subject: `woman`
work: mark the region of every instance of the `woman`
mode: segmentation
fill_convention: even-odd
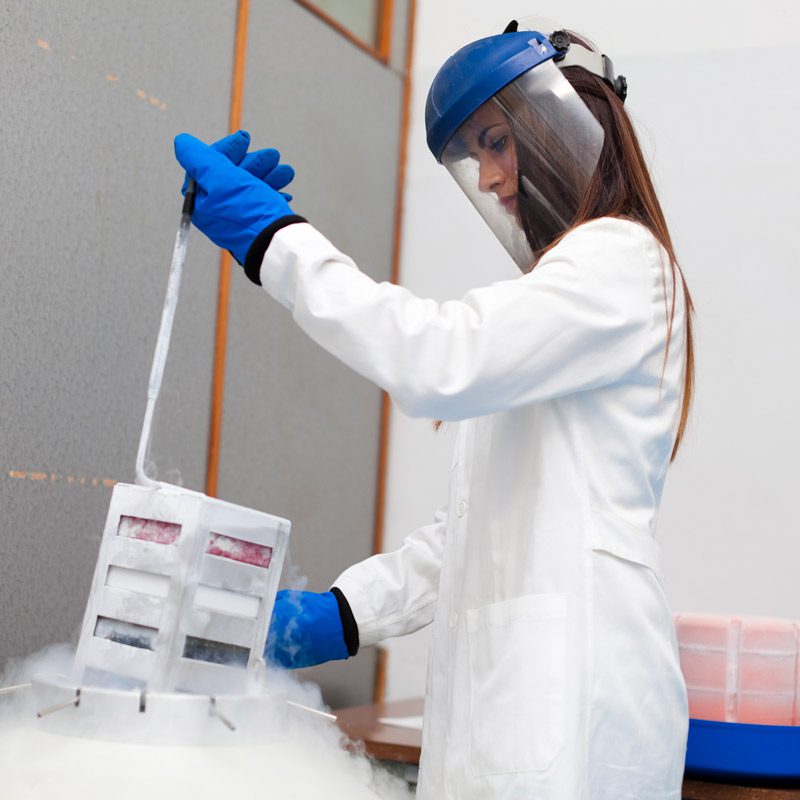
[[[471,291],[461,301],[438,304],[393,285],[375,283],[292,210],[273,186],[284,187],[257,152],[243,158],[247,140],[242,135],[210,147],[184,134],[175,139],[178,159],[200,186],[193,221],[218,244],[231,250],[250,278],[290,309],[296,321],[313,339],[386,390],[407,414],[460,422],[447,503],[430,525],[412,533],[398,551],[373,557],[346,570],[328,593],[279,593],[267,650],[270,659],[291,668],[349,656],[362,646],[433,624],[418,797],[424,798],[679,799],[687,728],[686,699],[668,603],[661,587],[659,548],[653,536],[665,475],[683,436],[692,391],[691,302],[675,261],[667,228],[623,104],[625,85],[608,61],[566,34],[511,30],[464,47],[442,66],[431,87],[426,114],[429,146],[454,176],[520,267],[521,277]]]

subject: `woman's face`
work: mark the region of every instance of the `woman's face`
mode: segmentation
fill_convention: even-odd
[[[479,189],[484,192],[491,192],[497,195],[499,202],[508,213],[516,217],[518,185],[516,148],[510,127],[505,117],[493,101],[489,101],[474,112],[472,116],[462,127],[461,133],[468,149],[470,157],[476,160],[479,166]]]

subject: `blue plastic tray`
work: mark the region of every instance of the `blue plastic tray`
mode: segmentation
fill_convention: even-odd
[[[778,726],[722,722],[694,719],[690,719],[686,764],[687,773],[698,773],[706,776],[720,778],[800,781],[800,726]]]

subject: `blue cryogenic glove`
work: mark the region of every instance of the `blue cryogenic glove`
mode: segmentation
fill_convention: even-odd
[[[288,590],[278,591],[275,603],[264,655],[269,663],[288,669],[293,669],[312,666],[333,660],[344,660],[358,652],[358,629],[348,603],[342,592],[335,587],[331,591],[322,593]]]
[[[211,145],[214,149],[223,154],[235,165],[240,166],[276,190],[280,190],[286,187],[293,179],[295,175],[294,169],[289,164],[280,164],[280,153],[273,147],[247,153],[250,142],[250,134],[246,131],[240,130],[221,139]],[[281,195],[290,203],[292,199],[292,195],[281,191]],[[182,188],[182,194],[185,194],[189,179],[188,175]]]
[[[274,234],[286,225],[306,221],[301,217],[295,215],[284,197],[264,180],[244,168],[236,165],[222,152],[186,133],[177,136],[175,140],[175,154],[178,161],[198,185],[198,189],[192,219],[193,224],[219,246],[230,251],[239,264],[244,266],[246,275],[256,283],[261,284],[259,275],[264,253]],[[264,157],[254,153],[254,160],[249,164],[263,170]]]

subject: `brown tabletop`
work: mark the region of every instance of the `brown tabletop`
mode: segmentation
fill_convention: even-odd
[[[378,720],[385,717],[420,716],[423,712],[424,701],[421,697],[409,700],[375,704],[348,708],[336,711],[339,726],[351,739],[363,741],[366,751],[376,759],[414,764],[419,764],[421,748],[421,731],[393,726],[382,725]]]
[[[696,781],[687,779],[683,782],[682,795],[683,800],[798,800],[800,796],[800,789],[770,787],[764,788]]]
[[[336,711],[340,728],[352,739],[363,742],[367,753],[378,759],[413,764],[419,764],[421,746],[421,731],[380,724],[378,720],[385,717],[417,716],[423,714],[423,698],[408,700],[359,706]],[[800,789],[764,788],[698,781],[686,779],[683,784],[682,795],[683,800],[800,800]]]

